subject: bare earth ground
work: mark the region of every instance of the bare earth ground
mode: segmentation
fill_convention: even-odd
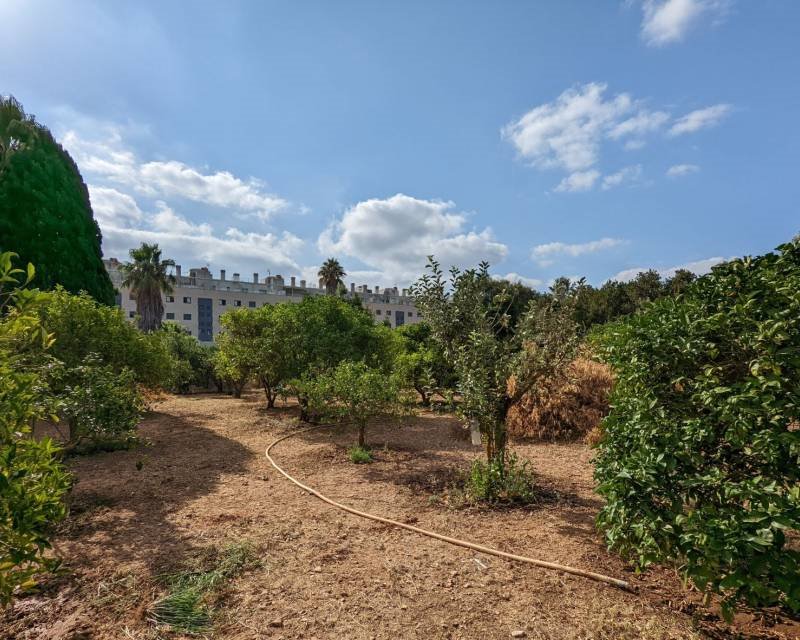
[[[0,618],[0,638],[159,638],[147,615],[151,604],[165,590],[159,576],[184,566],[210,546],[249,539],[257,546],[263,564],[232,580],[217,599],[214,636],[220,638],[526,638],[557,639],[800,638],[800,623],[772,613],[765,620],[746,612],[739,614],[732,629],[698,605],[697,595],[684,592],[673,572],[662,568],[637,577],[615,556],[607,552],[592,523],[601,501],[592,491],[591,451],[582,444],[516,444],[517,455],[531,460],[544,494],[540,503],[531,508],[493,511],[450,507],[439,499],[442,485],[480,453],[462,436],[455,419],[426,413],[404,425],[374,425],[368,433],[378,461],[367,466],[349,463],[345,453],[355,436],[347,430],[308,432],[278,445],[273,454],[290,473],[333,498],[364,510],[513,552],[630,579],[640,588],[636,595],[581,578],[512,563],[352,516],[316,500],[278,475],[265,458],[264,449],[277,436],[297,427],[294,408],[265,411],[262,396],[252,393],[240,401],[223,395],[172,396],[159,403],[140,429],[150,446],[71,459],[76,482],[71,498],[71,514],[55,540],[68,572],[47,582],[40,594],[23,598]]]

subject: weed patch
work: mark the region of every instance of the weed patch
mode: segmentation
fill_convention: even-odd
[[[245,571],[259,565],[256,550],[250,542],[236,542],[228,545],[219,551],[211,550],[210,557],[200,561],[197,567],[163,577],[169,592],[151,606],[151,621],[158,625],[164,625],[175,631],[191,634],[200,634],[212,632],[214,611],[212,600],[226,583]]]

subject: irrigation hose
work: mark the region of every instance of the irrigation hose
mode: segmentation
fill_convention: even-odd
[[[486,554],[528,564],[547,569],[568,573],[611,585],[630,592],[636,592],[635,588],[627,582],[616,578],[593,572],[506,552],[475,543],[451,537],[376,515],[358,510],[333,500],[316,490],[304,484],[293,477],[277,464],[270,454],[271,450],[282,441],[305,432],[320,428],[326,425],[317,425],[309,428],[291,432],[273,441],[266,449],[266,457],[275,469],[292,483],[323,501],[337,508],[357,516],[400,528],[453,545],[470,549]]]

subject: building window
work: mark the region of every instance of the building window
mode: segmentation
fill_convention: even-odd
[[[413,317],[413,312],[409,311],[408,313],[408,317]]]
[[[219,301],[218,301],[220,306],[226,306],[226,299],[219,299]]]
[[[192,317],[191,313],[184,313],[183,316],[183,320],[188,321],[189,321],[193,318]]]
[[[169,320],[174,320],[175,316],[174,312],[167,312],[166,315],[166,319]]]
[[[242,305],[242,301],[240,300],[235,300],[234,302],[234,306],[237,307],[241,307]]]
[[[135,311],[129,311],[129,318],[134,318],[135,316]]]
[[[251,308],[255,308],[256,306],[256,302],[254,301],[250,301],[249,300],[248,305]]]
[[[383,312],[379,309],[378,309],[375,311],[376,315],[381,315],[382,313]]]
[[[174,303],[175,299],[174,300],[174,296],[169,295],[167,296],[166,297],[166,302],[169,303]]]
[[[183,303],[186,304],[190,304],[192,301],[191,297],[185,296],[183,298]]]

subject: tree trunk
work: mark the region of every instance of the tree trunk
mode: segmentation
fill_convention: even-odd
[[[366,446],[365,435],[366,425],[364,424],[359,424],[358,447],[365,448]]]
[[[420,387],[415,387],[415,388],[421,397],[421,403],[423,407],[430,407],[430,398],[424,389]]]
[[[302,396],[298,396],[298,401],[300,408],[300,414],[299,419],[304,422],[310,422],[309,417],[310,419],[308,404],[308,399]]]

